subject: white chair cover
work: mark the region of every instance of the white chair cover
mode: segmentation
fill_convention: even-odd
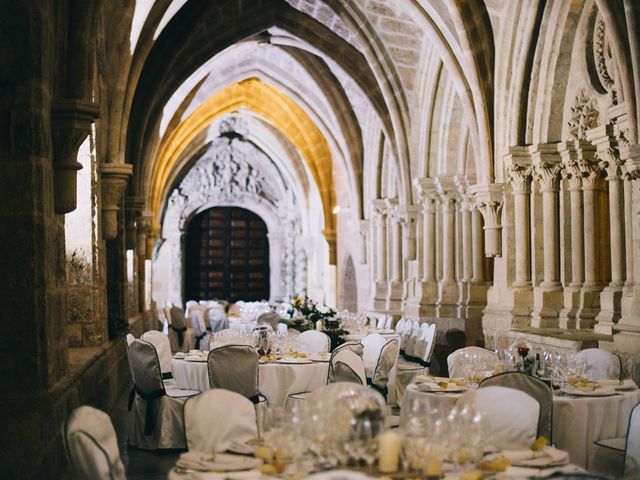
[[[280,315],[274,312],[267,312],[259,315],[257,319],[257,324],[269,324],[274,331],[278,329],[278,325],[280,321]]]
[[[400,336],[400,348],[403,352],[406,346],[406,343],[411,331],[410,325],[410,321],[402,316],[396,325],[395,329],[396,333]]]
[[[82,406],[73,410],[66,421],[63,434],[65,448],[73,473],[73,478],[84,480],[125,480],[125,470],[120,456],[116,434],[110,419],[106,413],[89,406]]]
[[[179,307],[172,307],[170,310],[170,314],[171,322],[169,326],[169,330],[168,335],[170,342],[172,352],[187,352],[191,349],[195,349],[195,336],[192,328],[187,328],[183,309]]]
[[[466,353],[473,353],[479,356],[480,359],[492,367],[498,360],[497,354],[493,351],[479,347],[471,346],[472,347],[467,347],[457,350],[450,354],[447,358],[448,369],[450,378],[458,378],[463,377],[465,373],[463,367],[463,358]]]
[[[414,319],[411,323],[410,332],[406,341],[405,350],[405,357],[414,357],[416,344],[421,334],[420,322]]]
[[[377,333],[373,333],[364,337],[361,342],[363,346],[363,359],[368,378],[372,378],[371,377],[378,361],[382,349],[386,343],[386,338]]]
[[[165,388],[162,380],[160,363],[154,346],[146,341],[137,339],[129,346],[128,353],[135,387],[135,395],[131,397],[129,406],[132,418],[129,425],[129,444],[136,447],[145,449],[168,448],[185,448],[186,444],[184,435],[183,414],[183,407],[186,397],[199,393],[194,391]]]
[[[377,319],[377,323],[376,328],[380,329],[384,329],[386,324],[386,315],[380,315]]]
[[[209,381],[211,389],[220,388],[235,392],[257,403],[259,395],[259,357],[253,346],[243,345],[225,345],[211,350],[208,357],[208,369]]]
[[[363,385],[367,384],[364,364],[361,357],[349,349],[341,349],[336,355],[332,355],[330,363],[330,369],[333,373],[333,377],[332,382],[349,382],[358,383]]]
[[[528,450],[535,439],[538,426],[540,407],[538,402],[531,396],[519,390],[497,386],[489,386],[489,387],[473,390],[466,393],[455,403],[457,408],[468,406],[483,415],[485,424],[490,432],[484,443],[500,449],[513,450]]]
[[[167,381],[173,379],[171,365],[172,356],[171,352],[170,343],[167,335],[155,330],[150,331],[146,332],[141,336],[141,339],[150,343],[155,347],[159,361],[163,380]]]
[[[190,398],[185,404],[184,411],[187,446],[189,450],[213,453],[226,451],[234,442],[244,442],[258,436],[255,407],[252,402],[237,393],[222,389],[212,389]]]
[[[299,337],[301,344],[300,348],[302,352],[313,353],[319,353],[328,352],[330,347],[330,338],[326,334],[316,330],[307,330],[309,331],[302,332]]]
[[[397,339],[393,338],[386,341],[382,348],[371,378],[371,384],[379,390],[386,396],[387,386],[388,385],[391,373],[397,362],[399,347],[399,343]]]
[[[364,348],[362,344],[358,342],[350,341],[351,342],[346,342],[339,345],[332,351],[330,359],[327,379],[327,383],[335,383],[335,376],[333,371],[334,357],[340,353],[341,351],[348,350],[352,352],[362,359],[363,353]],[[366,374],[365,377],[366,380]]]
[[[537,431],[538,436],[543,435],[551,442],[553,442],[552,427],[553,423],[552,419],[553,411],[553,393],[550,387],[544,382],[538,378],[524,373],[516,372],[504,372],[485,379],[480,383],[479,387],[484,388],[491,386],[501,386],[516,389],[528,394],[538,402],[540,406],[539,424]]]
[[[288,334],[288,327],[287,325],[283,323],[279,323],[277,328],[277,332],[280,333],[284,334]]]
[[[214,309],[210,309],[207,313],[208,318],[210,326],[212,332],[218,332],[229,328],[229,321],[226,315],[222,312],[218,310]]]
[[[194,333],[195,343],[195,348],[199,350],[209,350],[209,340],[206,328],[204,325],[204,311],[192,311],[192,325]]]
[[[624,474],[626,478],[638,478],[640,471],[640,403],[633,408],[630,416],[629,425],[626,438]]]
[[[420,355],[420,359],[427,364],[430,363],[431,356],[432,356],[435,344],[435,340],[437,329],[436,324],[431,324],[423,323],[421,326],[421,341],[424,342],[424,352]]]
[[[596,348],[581,350],[578,354],[583,357],[587,364],[587,376],[590,381],[596,381],[608,379],[619,380],[621,375],[621,362],[618,356],[608,351]]]
[[[167,325],[168,326],[170,326],[172,322],[171,315],[171,307],[170,303],[163,308],[163,310],[165,317]]]

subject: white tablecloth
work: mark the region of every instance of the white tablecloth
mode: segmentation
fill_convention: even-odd
[[[270,405],[277,405],[284,406],[288,395],[292,393],[297,393],[311,391],[326,384],[329,362],[315,362],[307,364],[288,364],[274,363],[260,364],[259,369],[259,392],[264,395]],[[207,362],[193,362],[176,359],[172,359],[172,372],[178,388],[202,391],[209,389]]]
[[[588,470],[597,471],[602,469],[594,463],[596,452],[598,448],[593,442],[597,440],[601,440],[625,436],[629,417],[632,409],[640,400],[640,389],[611,396],[603,397],[585,397],[575,398],[554,396],[553,405],[553,439],[558,448],[569,452],[571,462]],[[414,384],[407,387],[402,403],[400,424],[404,426],[414,398],[422,398],[427,400],[431,409],[437,408],[446,413],[454,406],[459,394],[420,392]]]

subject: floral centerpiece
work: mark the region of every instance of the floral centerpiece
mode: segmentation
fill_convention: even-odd
[[[531,375],[533,374],[533,366],[534,360],[529,357],[529,353],[530,349],[526,344],[519,344],[517,347],[517,354],[521,357],[521,361],[518,364],[518,369],[523,372],[527,373]]]
[[[343,342],[341,336],[346,335],[348,332],[340,328],[340,321],[336,317],[336,310],[325,306],[319,306],[312,300],[307,297],[302,297],[298,296],[291,302],[293,307],[288,310],[289,319],[283,319],[281,322],[294,329],[302,332],[316,328],[316,323],[322,320],[322,331],[330,337],[331,341],[331,350]]]

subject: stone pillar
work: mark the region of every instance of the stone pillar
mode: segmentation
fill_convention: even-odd
[[[564,307],[560,314],[560,327],[574,329],[581,323],[579,318],[580,306],[580,298],[584,280],[584,216],[582,182],[583,174],[581,167],[585,160],[585,156],[592,157],[594,148],[590,143],[583,140],[572,140],[560,144],[559,148],[564,168],[564,176],[568,185],[570,208],[570,218],[571,226],[569,250],[571,254],[571,278],[569,282],[565,282],[564,297]]]
[[[480,284],[485,282],[484,259],[484,244],[482,221],[482,215],[478,209],[473,209],[472,212],[472,282],[475,283]]]
[[[475,198],[477,207],[482,214],[484,219],[484,230],[485,236],[484,243],[486,257],[499,257],[502,253],[502,238],[501,234],[502,228],[502,210],[504,203],[504,185],[497,183],[484,185],[475,185],[470,189]]]
[[[420,178],[414,180],[416,196],[419,200],[421,217],[419,235],[418,268],[417,277],[414,289],[414,296],[407,307],[407,314],[413,317],[432,319],[435,315],[437,295],[436,262],[436,220],[437,194],[434,179],[430,178]]]
[[[621,146],[621,154],[625,160],[626,181],[629,185],[631,209],[633,213],[632,218],[627,224],[627,234],[632,244],[632,253],[633,277],[627,276],[628,285],[626,285],[621,308],[621,317],[614,329],[614,347],[619,350],[631,352],[640,352],[640,281],[629,282],[630,278],[635,278],[640,270],[640,143]]]
[[[137,228],[137,245],[138,273],[138,309],[141,313],[145,311],[145,307],[147,303],[146,294],[146,261],[148,257],[147,246],[147,238],[151,232],[151,227],[153,218],[153,214],[149,211],[143,211],[138,219]]]
[[[529,146],[535,177],[542,195],[543,211],[543,281],[534,290],[534,302],[532,316],[532,326],[540,328],[559,326],[559,312],[563,305],[563,295],[559,272],[559,222],[558,201],[560,174],[562,167],[557,144],[540,144]]]
[[[439,177],[437,180],[437,190],[440,200],[439,206],[440,206],[442,230],[442,276],[439,281],[437,315],[441,318],[458,318],[459,313],[458,304],[459,293],[455,275],[455,263],[456,259],[455,248],[455,218],[456,196],[455,184],[452,178],[446,177]]]
[[[530,184],[532,176],[532,167],[524,163],[512,163],[508,168],[510,182],[514,197],[514,208],[515,212],[514,225],[515,247],[515,278],[511,285],[515,288],[527,289],[531,288],[531,248],[530,241],[531,237],[530,232],[530,199],[531,189]]]
[[[390,255],[388,264],[391,275],[391,280],[389,284],[386,306],[386,311],[399,311],[402,306],[402,301],[404,294],[403,272],[402,265],[403,261],[402,242],[402,229],[400,221],[398,199],[386,199],[388,216],[388,233],[389,251]]]
[[[626,279],[624,207],[623,188],[621,174],[622,163],[620,156],[614,125],[603,126],[587,131],[587,138],[595,144],[597,151],[596,155],[600,162],[599,166],[606,172],[606,181],[608,185],[609,221],[611,276],[611,281],[601,293],[600,298],[600,311],[596,318],[598,333],[613,334],[613,325],[620,319],[621,313],[622,290]]]
[[[383,199],[377,199],[372,202],[373,220],[373,226],[375,242],[374,256],[375,274],[374,309],[383,309],[386,305],[386,296],[388,288],[387,279],[387,202]]]
[[[371,228],[369,220],[360,220],[359,226],[360,244],[360,260],[359,258],[361,264],[367,264],[367,260],[369,256],[370,250],[369,245],[370,237],[369,233]]]

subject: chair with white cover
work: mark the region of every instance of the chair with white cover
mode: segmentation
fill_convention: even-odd
[[[602,447],[606,447],[605,450],[597,452],[597,465],[598,471],[606,471],[611,477],[640,478],[640,402],[631,410],[626,436],[594,441],[595,444]]]
[[[406,319],[405,317],[401,317],[397,323],[395,327],[395,332],[399,335],[400,339],[400,351],[404,352],[407,340],[410,334],[411,330],[411,324],[410,320]]]
[[[168,335],[170,342],[172,352],[187,352],[195,347],[195,336],[192,328],[188,328],[185,319],[184,310],[179,307],[171,307],[169,313],[171,321],[169,327]]]
[[[330,362],[330,369],[333,373],[332,382],[347,382],[358,383],[363,385],[367,385],[367,382],[364,364],[361,357],[349,349],[341,349],[336,355],[332,355]]]
[[[280,321],[280,315],[274,312],[267,312],[259,315],[257,319],[257,324],[269,324],[275,332],[278,328],[278,325]]]
[[[352,341],[348,341],[341,344],[336,347],[331,353],[328,370],[327,383],[332,383],[336,382],[333,370],[334,357],[342,351],[346,350],[350,351],[362,359],[363,357],[364,346],[359,342]],[[366,380],[366,373],[365,378]],[[363,364],[364,367],[364,361]]]
[[[147,341],[136,339],[129,346],[128,353],[134,384],[134,388],[129,399],[129,409],[132,416],[129,427],[129,445],[144,449],[171,448],[185,448],[186,444],[184,435],[183,414],[184,400],[189,397],[199,392],[172,388],[165,388],[162,378],[160,364],[155,347]]]
[[[464,368],[465,358],[470,355],[474,357],[485,364],[488,368],[492,368],[498,360],[498,356],[496,352],[486,349],[480,347],[470,346],[455,351],[447,357],[447,361],[449,376],[451,378],[460,378],[465,376]]]
[[[252,402],[238,393],[222,389],[212,389],[190,398],[184,405],[184,416],[187,447],[191,451],[196,451],[213,453],[226,451],[234,442],[243,443],[258,436],[255,406]]]
[[[192,323],[192,327],[194,332],[195,344],[195,349],[202,350],[209,350],[209,339],[207,331],[204,322],[204,311],[192,311],[191,317]]]
[[[361,341],[363,348],[363,353],[362,357],[367,375],[367,378],[371,378],[382,349],[386,343],[386,338],[377,333],[373,333],[365,336]]]
[[[415,348],[419,338],[422,332],[419,320],[412,320],[410,323],[410,327],[408,327],[409,332],[406,340],[404,354],[404,358],[408,360],[412,360],[415,356]]]
[[[387,340],[381,349],[370,379],[370,385],[383,394],[386,399],[388,392],[388,386],[395,375],[395,371],[398,359],[399,343],[395,337],[391,339]]]
[[[467,392],[456,401],[456,408],[460,409],[466,406],[470,407],[476,412],[482,415],[489,430],[486,443],[499,449],[514,450],[528,450],[536,438],[539,423],[540,405],[533,397],[519,390],[498,386],[490,386],[485,388],[477,389]]]
[[[84,480],[122,480],[126,479],[124,466],[121,460],[116,434],[109,416],[105,413],[90,406],[81,406],[72,411],[65,424],[63,434],[63,442],[72,470],[73,478]]]
[[[539,423],[537,431],[537,436],[545,436],[551,444],[553,441],[552,431],[553,399],[553,393],[550,387],[543,381],[536,377],[520,372],[504,372],[485,379],[479,384],[479,388],[486,388],[492,386],[501,386],[516,389],[528,394],[532,397],[539,403],[540,407]]]
[[[222,311],[212,308],[207,311],[207,316],[209,321],[211,332],[218,332],[222,330],[229,329],[229,321],[226,315]]]
[[[246,345],[229,344],[214,348],[208,354],[208,368],[209,384],[212,389],[221,388],[237,393],[256,403],[260,401],[259,386],[259,358],[257,352],[252,346]]]
[[[587,365],[587,376],[590,381],[595,382],[606,379],[615,380],[619,380],[621,376],[621,362],[620,357],[612,353],[602,349],[596,348],[584,349],[578,353],[585,361]]]
[[[313,354],[314,353],[325,353],[329,351],[330,347],[330,340],[329,336],[322,332],[315,330],[308,330],[300,334],[299,339],[301,343],[301,351]]]
[[[141,337],[141,339],[150,343],[155,347],[159,359],[162,376],[165,386],[170,386],[172,387],[176,384],[172,374],[171,365],[172,356],[169,339],[166,335],[158,331],[152,330],[144,333]]]

